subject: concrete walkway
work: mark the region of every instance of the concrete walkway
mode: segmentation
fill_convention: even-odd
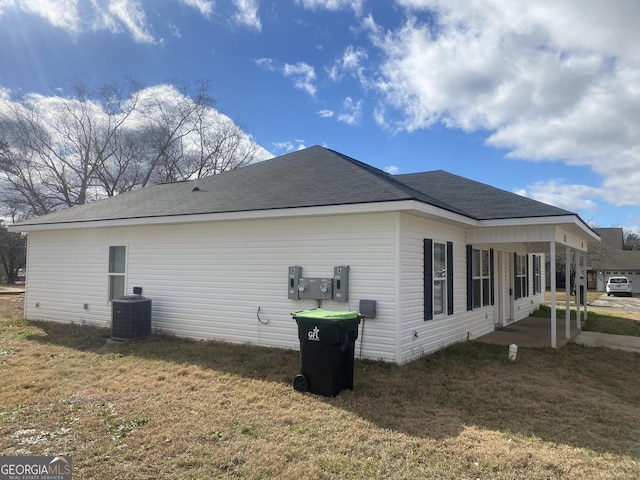
[[[524,346],[540,348],[551,347],[551,319],[540,317],[528,317],[519,321],[497,329],[495,331],[476,339],[482,342],[503,345],[507,345],[514,344],[520,346]],[[570,338],[566,339],[565,324],[565,317],[557,318],[556,327],[556,344],[557,348],[562,347],[579,333],[575,320],[571,321],[570,326]]]
[[[581,331],[574,340],[575,343],[585,346],[592,347],[605,347],[614,349],[640,353],[640,337],[617,335],[586,331]]]
[[[507,345],[514,344],[519,346],[540,348],[551,347],[550,318],[529,317],[508,325],[486,335],[477,338],[478,341],[501,345]],[[557,328],[556,333],[557,341],[556,345],[559,349],[571,340],[577,344],[589,347],[603,347],[640,353],[640,337],[607,334],[596,332],[578,330],[575,321],[572,319],[569,340],[565,335],[565,318],[557,318]]]
[[[7,295],[17,294],[21,294],[25,292],[24,286],[18,285],[14,286],[0,285],[0,295],[6,294]]]

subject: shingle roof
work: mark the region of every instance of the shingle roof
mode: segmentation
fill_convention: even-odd
[[[334,151],[318,146],[312,147],[196,181],[199,191],[193,191],[195,181],[188,181],[157,185],[25,221],[19,225],[29,225],[217,213],[296,208],[303,207],[356,204],[413,200],[428,204],[478,220],[546,216],[575,215],[570,212],[483,184],[441,171],[393,176],[371,166]]]
[[[606,248],[612,250],[623,250],[624,242],[624,233],[622,227],[616,227],[612,228],[594,228],[594,230],[601,238],[600,244],[601,248]]]
[[[506,191],[440,170],[429,172],[398,175],[394,178],[420,191],[428,193],[451,207],[464,212],[468,216],[478,220],[555,216],[574,215],[571,212]]]

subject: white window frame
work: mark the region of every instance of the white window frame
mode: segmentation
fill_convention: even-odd
[[[491,256],[490,249],[472,248],[472,270],[473,292],[473,308],[481,308],[491,305],[491,273],[490,262]]]
[[[108,255],[108,278],[107,299],[110,303],[114,298],[118,298],[126,293],[127,267],[127,257],[128,249],[126,245],[115,245],[109,246]],[[116,260],[114,257],[116,253],[116,249],[124,249],[123,254],[122,265],[116,264]],[[120,287],[118,291],[114,291],[117,286],[116,283],[117,279],[121,279]]]
[[[519,297],[515,298],[524,298],[528,296],[527,293],[528,289],[527,288],[527,254],[516,254],[516,276],[515,281],[520,285],[519,293]]]
[[[447,314],[447,270],[449,267],[447,264],[447,243],[433,240],[432,249],[433,281],[432,279],[432,299],[433,317],[439,317]],[[442,262],[436,260],[436,250],[441,247],[443,257]],[[441,293],[439,297],[437,295],[438,290]],[[440,303],[436,300],[440,298]]]

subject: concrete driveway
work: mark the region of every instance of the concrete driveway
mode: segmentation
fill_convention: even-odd
[[[593,307],[604,308],[619,309],[629,311],[640,312],[640,296],[631,297],[617,296],[607,296],[605,292],[599,299],[594,302],[591,302],[590,306]]]
[[[607,334],[596,332],[580,331],[573,341],[584,346],[599,347],[604,347],[640,353],[640,337],[635,337]],[[605,310],[611,310],[612,315],[617,310],[629,312],[640,312],[640,297],[607,296],[605,292],[599,299],[590,303],[590,308],[594,308]]]

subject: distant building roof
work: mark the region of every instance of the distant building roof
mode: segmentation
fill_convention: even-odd
[[[617,227],[615,228],[596,228],[592,229],[602,238],[600,244],[589,250],[589,267],[596,270],[615,271],[640,270],[640,250],[624,250],[624,234],[622,228]]]
[[[600,235],[601,239],[600,244],[602,248],[606,248],[612,250],[623,250],[624,246],[624,236],[623,229],[619,227],[614,228],[594,228],[593,230]]]

